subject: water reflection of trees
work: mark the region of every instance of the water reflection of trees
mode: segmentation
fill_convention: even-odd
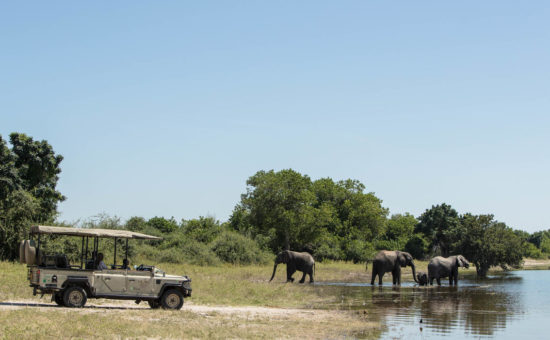
[[[416,288],[372,290],[372,304],[385,318],[389,322],[398,318],[406,318],[410,320],[417,318],[422,320],[421,326],[425,329],[430,329],[438,333],[449,333],[455,330],[463,330],[466,334],[481,335],[492,335],[496,330],[505,328],[507,320],[513,313],[518,313],[521,307],[516,297],[504,292],[478,287],[414,287]]]

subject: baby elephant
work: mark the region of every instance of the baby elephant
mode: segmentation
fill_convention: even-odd
[[[427,273],[423,272],[418,272],[417,275],[417,279],[420,286],[423,286],[428,285],[428,277]]]

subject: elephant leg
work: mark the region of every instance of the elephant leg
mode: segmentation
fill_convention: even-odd
[[[428,280],[430,285],[433,285],[434,277],[429,277],[429,279]]]
[[[302,278],[300,279],[299,283],[304,283],[305,281],[306,273],[304,270]]]
[[[373,269],[371,276],[371,285],[374,285],[374,282],[376,278],[376,274],[374,270]]]
[[[399,267],[397,267],[395,276],[396,276],[397,285],[400,285],[401,283],[401,268]]]
[[[383,278],[384,272],[380,272],[379,274],[378,272],[379,281],[379,285],[382,285],[383,283]]]
[[[312,269],[309,273],[309,274],[310,281],[308,282],[313,283],[314,281],[313,274],[313,270]]]
[[[441,286],[441,279],[442,278],[438,277],[436,279],[438,285]]]
[[[450,275],[449,280],[449,285],[452,286],[453,284],[453,279],[454,281],[453,275]]]
[[[296,269],[292,267],[287,265],[287,282],[294,282],[294,278],[292,278],[292,275],[295,273]]]

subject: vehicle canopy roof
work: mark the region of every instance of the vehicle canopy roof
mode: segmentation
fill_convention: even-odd
[[[86,237],[116,238],[137,239],[158,240],[162,238],[145,234],[124,230],[102,229],[77,228],[67,227],[60,227],[36,225],[37,226],[31,226],[30,234],[51,234]]]

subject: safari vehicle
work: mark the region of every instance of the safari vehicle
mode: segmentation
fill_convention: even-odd
[[[184,301],[184,297],[191,297],[191,278],[184,276],[168,275],[161,270],[153,266],[143,265],[123,269],[122,265],[117,265],[117,240],[126,239],[125,256],[126,262],[128,257],[128,239],[156,240],[161,238],[140,233],[123,230],[94,229],[44,226],[32,226],[30,230],[30,239],[20,242],[20,262],[28,264],[28,279],[33,290],[33,294],[52,294],[52,300],[59,305],[70,307],[80,307],[84,306],[88,298],[100,298],[124,300],[147,301],[151,308],[180,309]],[[43,254],[41,247],[48,235],[62,235],[82,238],[80,260],[80,264],[70,264],[66,254]],[[98,270],[99,238],[109,238],[114,239],[114,257],[113,264],[106,269]]]

